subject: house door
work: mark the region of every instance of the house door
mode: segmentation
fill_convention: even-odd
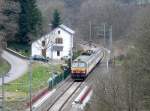
[[[57,51],[57,56],[60,56],[60,51]]]
[[[46,57],[46,49],[42,49],[42,56]]]

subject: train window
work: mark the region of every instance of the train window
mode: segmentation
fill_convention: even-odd
[[[72,63],[72,67],[78,67],[78,63],[77,62],[73,62],[75,63]]]
[[[74,62],[72,65],[72,67],[86,67],[86,64],[82,62]]]
[[[85,67],[85,63],[80,63],[79,62],[78,67]]]

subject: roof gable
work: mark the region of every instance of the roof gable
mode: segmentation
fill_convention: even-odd
[[[62,24],[63,25],[61,25],[58,27],[65,31],[71,34],[74,34],[76,32],[74,31],[70,28]]]
[[[62,24],[60,25],[56,28],[50,32],[44,35],[40,38],[36,40],[33,42],[32,43],[32,44],[43,39],[43,38],[48,39],[48,38],[51,39],[51,37],[55,37],[54,34],[55,31],[59,28],[72,35],[73,34],[75,34],[75,31],[74,31],[68,27]]]

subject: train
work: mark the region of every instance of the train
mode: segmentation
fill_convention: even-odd
[[[84,80],[89,74],[96,66],[103,58],[104,57],[104,53],[102,49],[100,48],[92,48],[92,49],[85,51],[78,57],[74,60],[73,61],[71,67],[71,75],[72,79],[77,80]]]

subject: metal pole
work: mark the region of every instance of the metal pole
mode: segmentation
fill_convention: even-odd
[[[71,49],[71,60],[70,67],[72,64],[72,55],[73,57],[72,46]]]
[[[71,58],[70,65],[70,69],[71,71],[72,62],[72,58],[73,54],[72,53],[72,47],[71,49]]]
[[[91,47],[91,43],[92,33],[92,25],[91,21],[89,22],[90,28],[90,33],[89,40],[89,44]]]
[[[54,85],[54,73],[52,71],[52,89]]]
[[[53,43],[51,43],[51,59],[53,62]]]
[[[107,67],[107,71],[109,71],[109,66],[110,54],[111,53],[109,49],[108,51],[106,48],[107,54],[107,59],[106,57],[107,61],[106,66]]]
[[[112,24],[110,27],[110,58],[111,60],[112,48]]]
[[[32,57],[30,57],[29,64],[29,90],[30,104],[30,111],[32,111]]]
[[[72,34],[71,43],[71,58],[70,69],[72,65],[73,53],[73,36]]]
[[[4,73],[2,73],[2,111],[6,110],[5,109],[5,101],[4,88]]]
[[[51,41],[51,66],[52,78],[52,89],[54,85],[54,78],[53,65],[53,43]]]
[[[109,66],[108,61],[109,63],[109,58],[107,56],[107,64],[106,62],[107,66],[107,72],[109,70]]]
[[[106,23],[103,24],[104,31],[103,35],[104,33],[104,48],[106,45]]]

